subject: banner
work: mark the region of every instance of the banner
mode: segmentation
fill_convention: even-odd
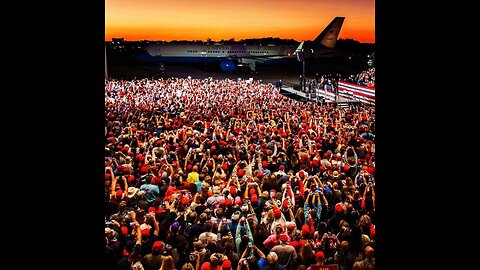
[[[337,270],[339,269],[338,264],[332,264],[328,265],[324,265],[322,266],[316,265],[312,265],[310,266],[310,270]]]
[[[338,89],[339,95],[348,98],[352,99],[371,105],[375,105],[375,89],[374,87],[370,87],[362,86],[342,81],[338,81]]]

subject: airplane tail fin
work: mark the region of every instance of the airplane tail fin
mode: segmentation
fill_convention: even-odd
[[[305,41],[302,41],[299,46],[298,46],[294,52],[294,54],[296,57],[298,61],[303,61],[304,58],[303,49]]]
[[[344,21],[345,17],[335,17],[327,27],[317,36],[313,42],[314,43],[320,43],[325,46],[329,48],[334,48],[339,34]]]

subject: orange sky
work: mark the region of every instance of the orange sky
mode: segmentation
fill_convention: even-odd
[[[205,40],[209,38],[215,41],[233,39],[238,40],[248,38],[277,37],[286,39],[305,40],[313,40],[328,24],[335,16],[344,16],[345,20],[339,38],[351,38],[362,42],[375,43],[375,0],[240,0],[110,0],[105,0],[105,40],[109,41],[113,38],[124,38],[128,41],[143,40]]]

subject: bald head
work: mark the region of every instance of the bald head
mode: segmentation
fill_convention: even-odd
[[[367,246],[364,250],[366,257],[369,259],[373,258],[374,252],[374,250],[371,246]]]

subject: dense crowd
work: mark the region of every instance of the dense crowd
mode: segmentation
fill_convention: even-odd
[[[363,86],[371,87],[375,87],[375,68],[373,67],[365,71],[363,71],[355,75],[350,75],[346,81],[348,82],[357,84]]]
[[[197,269],[318,269],[321,265],[338,264],[340,269],[375,269],[375,111],[373,107],[338,108],[332,105],[320,105],[310,102],[300,102],[280,95],[274,85],[252,80],[170,78],[155,80],[106,80],[105,86],[105,269]]]

